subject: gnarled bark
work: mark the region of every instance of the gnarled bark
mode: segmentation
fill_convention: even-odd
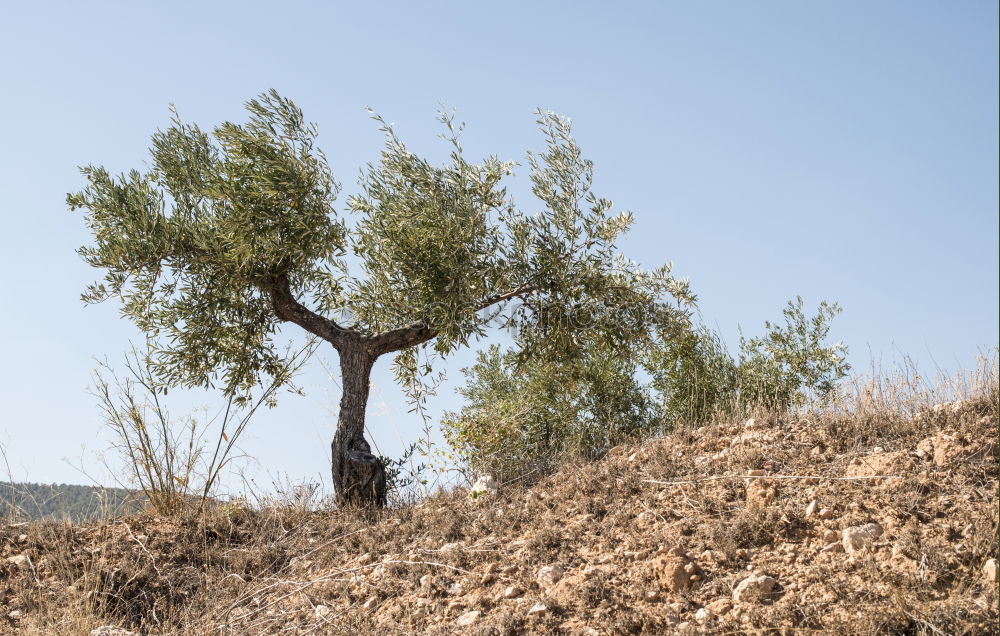
[[[339,347],[341,372],[343,388],[337,430],[331,446],[332,456],[332,476],[338,506],[349,504],[367,506],[384,507],[386,499],[386,486],[385,469],[380,459],[371,453],[371,448],[364,436],[365,412],[370,386],[370,373],[376,358],[359,342]]]

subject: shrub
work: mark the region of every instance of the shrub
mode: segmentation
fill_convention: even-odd
[[[489,473],[502,480],[548,471],[567,454],[593,455],[604,448],[682,423],[703,422],[716,415],[744,414],[757,409],[786,410],[810,398],[826,398],[848,371],[844,344],[825,344],[831,321],[841,308],[822,302],[815,317],[806,318],[801,297],[786,306],[784,326],[765,322],[765,336],[741,340],[738,359],[731,354],[718,334],[703,325],[673,323],[636,358],[596,335],[573,358],[551,361],[495,346],[480,355],[475,365],[464,371],[468,383],[458,391],[467,401],[459,413],[447,413],[443,423],[446,438],[472,471]]]
[[[557,363],[540,359],[524,359],[511,350],[503,351],[497,345],[480,354],[475,365],[463,370],[468,383],[458,391],[468,401],[460,412],[446,414],[443,424],[446,439],[473,471],[490,473],[502,481],[548,471],[560,457],[570,454],[589,453],[648,432],[653,424],[655,412],[649,391],[636,379],[636,363],[602,348],[570,361]]]
[[[850,368],[845,359],[847,348],[843,343],[825,344],[832,320],[841,310],[838,305],[821,302],[815,316],[807,318],[803,311],[803,300],[799,297],[794,301],[790,301],[784,310],[785,325],[765,323],[765,336],[749,339],[741,337],[739,358],[734,358],[717,333],[702,325],[694,327],[686,334],[660,339],[647,355],[646,367],[659,398],[662,416],[667,427],[679,422],[700,422],[716,415],[744,414],[758,408],[781,412],[813,398],[823,400],[831,395],[838,381],[844,378]]]

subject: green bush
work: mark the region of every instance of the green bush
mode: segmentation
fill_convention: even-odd
[[[480,354],[476,364],[464,371],[468,383],[458,391],[467,400],[460,412],[446,414],[443,425],[447,441],[472,471],[490,473],[502,481],[530,474],[545,474],[566,454],[591,455],[602,449],[683,423],[702,423],[715,416],[743,415],[759,408],[782,411],[811,399],[828,397],[848,371],[844,344],[825,344],[832,320],[841,310],[836,304],[820,303],[816,316],[806,318],[801,297],[784,309],[785,325],[766,323],[763,337],[741,339],[739,355],[735,358],[717,333],[693,322],[679,326],[675,323],[641,351],[629,352],[595,336],[572,359],[550,360],[529,357],[514,349],[502,351],[497,345]]]
[[[715,415],[745,414],[758,408],[782,412],[811,399],[827,399],[850,369],[845,359],[847,347],[841,343],[825,344],[833,318],[842,311],[838,305],[821,302],[815,316],[807,318],[803,311],[803,300],[798,297],[784,308],[785,325],[765,322],[765,336],[749,339],[741,337],[739,357],[734,359],[717,333],[703,326],[694,327],[685,335],[661,338],[650,351],[645,365],[659,398],[663,420],[667,427],[680,422],[703,422]]]
[[[531,474],[545,474],[566,454],[589,453],[650,432],[655,424],[655,407],[648,389],[637,380],[635,362],[602,348],[567,362],[557,363],[540,359],[520,359],[514,351],[493,346],[480,354],[475,365],[464,371],[468,383],[458,391],[467,400],[460,412],[446,414],[443,424],[446,439],[472,471],[492,474],[502,481]]]

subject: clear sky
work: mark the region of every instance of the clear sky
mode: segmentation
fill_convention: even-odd
[[[753,335],[797,293],[813,308],[820,299],[838,300],[844,308],[831,336],[850,345],[856,368],[911,356],[925,372],[972,366],[978,346],[998,343],[998,17],[996,0],[769,2],[252,2],[5,2],[0,25],[0,271],[2,354],[0,358],[0,438],[14,479],[80,483],[110,479],[96,454],[108,446],[94,400],[87,392],[94,355],[118,361],[135,332],[112,305],[84,308],[78,295],[96,276],[73,251],[89,240],[80,215],[66,210],[64,195],[83,186],[76,166],[96,162],[116,172],[144,166],[150,134],[168,124],[168,103],[202,126],[243,118],[242,102],[271,86],[294,99],[321,128],[321,144],[349,195],[361,165],[376,158],[382,139],[364,107],[380,111],[415,151],[443,158],[434,115],[439,102],[455,107],[468,126],[464,141],[471,158],[493,153],[523,162],[525,149],[541,147],[531,111],[538,106],[572,116],[578,141],[597,167],[596,192],[635,212],[637,223],[622,250],[647,267],[673,260],[676,272],[690,278],[705,318],[735,343],[738,325]],[[258,460],[246,473],[268,488],[272,480],[307,481],[326,477],[337,390],[317,360],[302,378],[307,397],[290,397],[253,424],[243,449]],[[368,426],[384,452],[393,454],[418,435],[420,421],[407,411],[384,358],[376,369]],[[448,387],[431,403],[432,415],[459,405]],[[530,210],[523,166],[511,189]],[[470,354],[448,364],[453,384]],[[336,369],[332,350],[321,357]]]

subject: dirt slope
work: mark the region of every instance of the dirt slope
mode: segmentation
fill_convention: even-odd
[[[146,515],[84,525],[42,524],[5,527],[0,534],[0,629],[9,632],[83,634],[106,624],[120,629],[93,633],[285,634],[760,633],[996,633],[997,618],[997,406],[994,396],[941,405],[912,417],[885,412],[713,424],[635,446],[613,448],[603,460],[571,466],[528,489],[512,485],[473,503],[460,491],[364,520],[342,513],[224,508],[205,518],[160,519]]]

